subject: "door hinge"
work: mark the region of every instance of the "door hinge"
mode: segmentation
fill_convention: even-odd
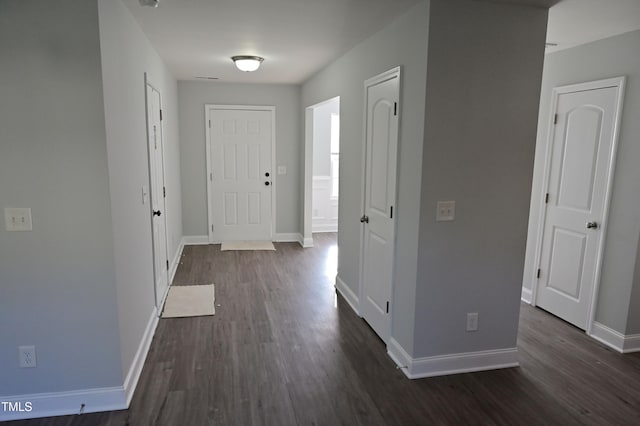
[[[541,273],[541,269],[538,269],[537,272],[536,278],[538,278],[539,280]]]
[[[393,216],[393,206],[390,206],[390,217],[392,220]]]
[[[160,119],[162,122],[163,118],[163,110],[160,110]]]
[[[168,271],[169,269],[169,262],[170,261],[166,260],[166,265]]]
[[[394,116],[397,116],[397,102],[394,102]]]
[[[163,187],[163,197],[166,198],[166,187]]]
[[[546,193],[545,198],[545,204],[548,204],[550,195],[549,193]]]
[[[209,128],[211,128],[211,120],[209,120],[208,123]]]
[[[389,301],[387,301],[386,304],[386,312],[388,315],[389,311]]]
[[[555,114],[554,117],[554,121],[553,123],[554,125],[557,124],[558,120],[558,114]]]
[[[212,234],[214,231],[214,227],[215,226],[211,225],[211,230]]]
[[[212,181],[212,173],[211,171],[209,175],[210,175],[209,178],[210,176],[210,181]]]

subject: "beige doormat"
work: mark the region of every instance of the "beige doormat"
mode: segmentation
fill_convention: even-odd
[[[233,241],[231,242],[226,242],[222,243],[221,247],[221,251],[244,250],[270,250],[274,251],[276,250],[272,242],[268,241]]]
[[[199,316],[208,316],[215,315],[215,299],[214,284],[208,285],[178,286],[171,286],[165,303],[162,318],[192,317]]]

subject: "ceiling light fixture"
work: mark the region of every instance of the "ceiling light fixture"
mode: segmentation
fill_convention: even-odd
[[[245,72],[251,72],[257,70],[262,62],[264,61],[264,58],[256,56],[234,56],[230,59],[232,59],[238,69]]]
[[[139,4],[142,6],[148,6],[157,8],[159,4],[159,0],[139,0]]]

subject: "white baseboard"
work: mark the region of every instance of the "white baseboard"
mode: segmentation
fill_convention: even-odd
[[[301,240],[300,242],[303,248],[310,248],[314,247],[314,241],[312,237],[303,237],[301,234]]]
[[[341,276],[336,276],[336,282],[335,286],[336,290],[340,293],[349,304],[354,311],[358,316],[361,316],[359,312],[359,299],[353,291],[346,284],[340,277]]]
[[[159,319],[157,308],[154,307],[142,338],[132,364],[130,367],[124,382],[124,387],[126,398],[126,405],[129,406],[142,371]]]
[[[620,333],[598,322],[594,322],[592,328],[591,337],[600,342],[621,353],[640,352],[640,334],[626,335]]]
[[[528,304],[531,304],[532,302],[532,290],[524,287],[522,287],[521,298],[522,301]]]
[[[307,244],[307,240],[304,238],[302,234],[298,233],[278,233],[274,235],[273,240],[275,242],[296,242],[300,244],[304,248],[313,247],[313,240],[311,239],[310,245]]]
[[[411,358],[398,342],[391,338],[388,347],[388,353],[408,378],[413,379],[454,374],[474,372],[514,367],[520,366],[517,360],[517,348],[512,348],[444,355],[419,358]]]
[[[338,231],[338,224],[336,223],[334,224],[318,224],[312,225],[312,233],[337,233]]]
[[[184,236],[182,239],[182,245],[208,245],[209,243],[209,238],[206,234],[201,236]]]
[[[640,334],[636,334],[632,335],[625,335],[624,353],[640,352]]]
[[[172,261],[169,273],[168,280],[169,286],[172,283],[178,268],[183,251],[184,247],[184,238],[182,238],[180,243]]]
[[[273,241],[276,242],[299,242],[302,236],[298,233],[276,233],[273,237]]]
[[[409,377],[408,372],[409,366],[411,366],[413,362],[412,358],[396,340],[391,336],[387,349],[387,353],[402,371]]]
[[[19,403],[23,411],[9,411],[0,409],[0,422],[5,421],[79,414],[82,408],[82,413],[88,413],[127,409],[128,405],[123,386],[105,388],[89,389],[74,391],[11,396],[1,396],[0,400],[4,402]],[[32,409],[27,412],[26,408],[30,405]]]

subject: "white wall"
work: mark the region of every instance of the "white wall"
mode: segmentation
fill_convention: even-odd
[[[148,73],[148,80],[161,92],[163,112],[163,138],[165,153],[167,196],[166,214],[169,239],[169,261],[174,260],[182,236],[180,164],[177,100],[177,83],[149,42],[126,7],[118,0],[99,0],[100,27],[108,160],[118,303],[118,311],[123,374],[127,375],[155,306],[154,289],[150,203],[142,204],[142,185],[149,187],[144,73]]]
[[[512,348],[516,346],[520,301],[520,282],[523,268],[536,130],[547,18],[547,9],[489,2],[432,0],[429,45],[424,148],[423,155],[420,231],[414,357]],[[437,200],[456,200],[456,216],[453,222],[434,222]],[[466,315],[469,311],[479,313],[479,331],[466,333]]]
[[[300,207],[301,168],[298,163],[301,149],[300,127],[301,115],[299,108],[299,86],[290,85],[234,84],[203,82],[180,81],[178,84],[181,151],[183,225],[185,236],[208,236],[207,227],[206,160],[205,147],[205,104],[276,106],[276,165],[286,166],[287,175],[277,175],[274,169],[274,182],[276,190],[276,208],[275,233],[300,233]]]
[[[33,217],[33,232],[6,232],[2,222],[0,229],[0,394],[5,396],[120,386],[123,381],[120,356],[111,218],[98,26],[97,2],[78,0],[2,0],[0,4],[0,155],[0,207],[31,207]],[[17,345],[32,345],[37,349],[37,368],[18,369]]]
[[[640,192],[640,145],[637,138],[640,133],[640,69],[640,30],[547,55],[545,59],[540,108],[540,121],[538,126],[535,171],[532,191],[529,230],[530,237],[527,242],[527,260],[523,278],[523,287],[530,290],[535,270],[535,239],[539,226],[538,213],[541,200],[544,156],[547,143],[547,128],[550,111],[552,89],[558,86],[625,75],[628,79],[625,95],[609,219],[603,259],[601,279],[597,305],[596,321],[623,334],[640,334],[640,276],[637,265],[640,260],[638,250],[640,235]]]
[[[312,232],[337,232],[338,222],[338,200],[331,197],[332,180],[331,175],[331,151],[332,115],[340,113],[340,102],[338,97],[313,109],[313,162],[312,201]]]
[[[331,156],[331,118],[332,114],[339,114],[339,99],[335,99],[324,104],[314,108],[313,127],[313,176],[329,176],[331,167],[330,154]]]
[[[338,243],[339,247],[339,279],[357,296],[360,277],[360,245],[362,228],[359,219],[362,213],[361,196],[363,185],[362,174],[364,80],[398,66],[402,66],[401,108],[398,179],[396,263],[394,282],[392,335],[408,349],[412,347],[413,335],[420,198],[420,175],[422,156],[428,18],[428,2],[422,2],[409,10],[386,27],[362,42],[306,82],[302,88],[302,109],[332,97],[340,96],[341,126],[340,137],[341,147],[339,227]],[[299,161],[304,164],[302,154]]]

